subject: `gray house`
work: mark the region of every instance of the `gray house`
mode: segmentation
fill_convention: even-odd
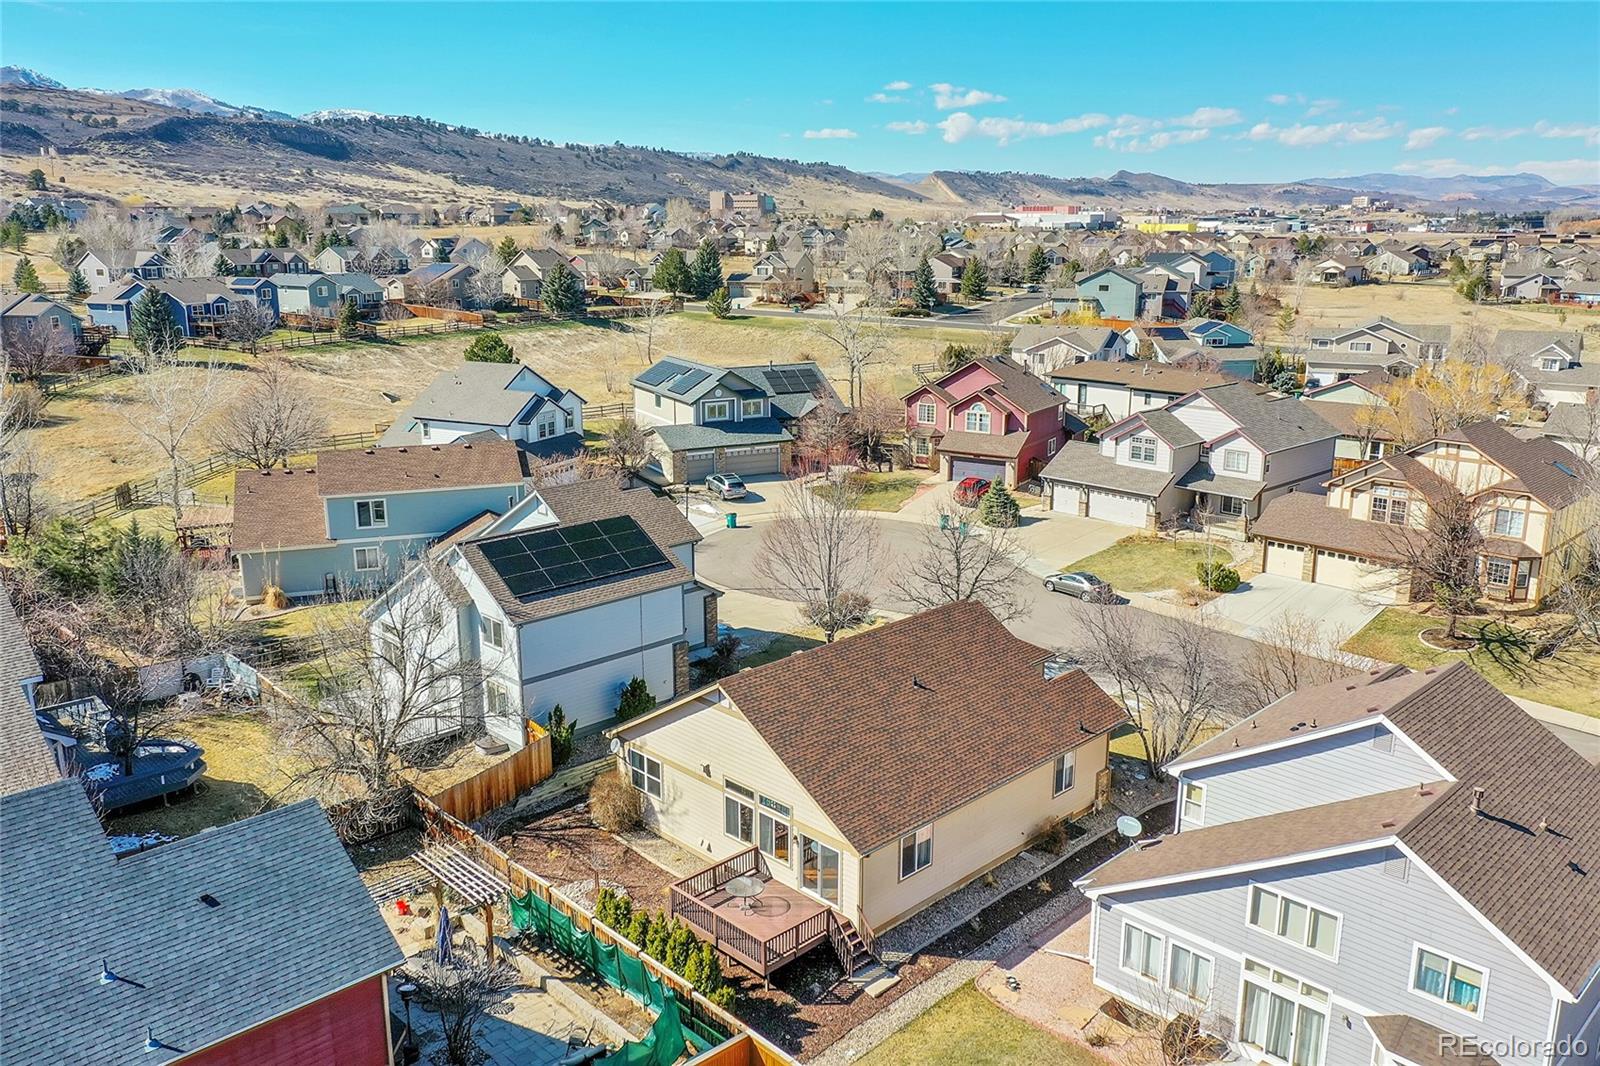
[[[1349,1066],[1574,1066],[1593,1063],[1600,1016],[1600,772],[1462,662],[1417,673],[1395,666],[1289,694],[1169,764],[1178,784],[1176,833],[1137,843],[1076,882],[1092,902],[1090,951],[1096,987],[1167,1018],[1183,1012],[1224,1037],[1247,1062]]]
[[[397,421],[385,432],[380,442],[385,447],[413,444],[440,444],[489,431],[543,458],[578,454],[583,450],[583,397],[573,391],[560,388],[523,364],[467,363],[439,374]]]
[[[329,319],[338,316],[340,303],[340,290],[337,282],[322,274],[285,274],[275,275],[272,281],[278,293],[278,310],[281,315],[300,315],[317,318]]]

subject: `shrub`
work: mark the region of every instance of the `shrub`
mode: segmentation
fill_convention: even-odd
[[[719,638],[714,645],[712,654],[699,660],[695,665],[698,684],[708,684],[737,671],[737,660],[742,643],[742,639],[731,633]]]
[[[1210,591],[1222,593],[1230,592],[1238,588],[1241,582],[1238,571],[1225,563],[1217,562],[1208,564],[1203,562],[1196,566],[1197,578],[1202,587]]]
[[[642,947],[650,930],[652,917],[648,910],[642,908],[631,913],[628,923],[625,928],[620,930],[626,938],[634,944]]]
[[[887,309],[887,314],[892,317],[931,317],[931,312],[927,309],[922,307],[901,305],[896,305]]]
[[[1016,500],[1003,483],[995,482],[981,500],[979,507],[979,518],[985,525],[1001,528],[1011,528],[1020,524],[1020,507]]]
[[[736,991],[732,984],[724,984],[706,996],[708,1000],[721,1009],[731,1011],[735,1005]]]
[[[551,711],[548,731],[551,738],[552,761],[555,766],[560,766],[569,760],[572,754],[576,721],[568,722],[563,707],[558,703]]]
[[[510,364],[515,361],[512,349],[498,334],[486,333],[478,336],[466,348],[464,356],[466,361]]]
[[[635,676],[622,688],[617,713],[618,721],[626,721],[653,709],[656,702],[643,678]]]
[[[694,935],[685,924],[675,918],[670,921],[665,948],[665,958],[661,960],[674,972],[682,975],[691,953],[695,951],[698,943]]]
[[[656,914],[650,922],[644,942],[640,945],[646,953],[658,961],[664,962],[667,954],[667,945],[672,932],[672,923],[664,915]]]
[[[733,307],[728,289],[724,287],[719,287],[711,293],[707,300],[707,309],[716,319],[726,319],[731,315]]]
[[[631,786],[620,770],[603,773],[593,781],[589,795],[589,810],[596,824],[610,832],[623,832],[639,829],[643,824],[643,805],[642,794]]]

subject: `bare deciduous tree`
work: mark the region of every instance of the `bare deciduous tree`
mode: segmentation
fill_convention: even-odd
[[[625,320],[629,334],[634,340],[640,359],[647,365],[653,363],[657,329],[664,318],[674,310],[674,300],[668,295],[652,295],[645,296],[638,305],[638,310]]]
[[[76,225],[75,231],[90,250],[100,253],[124,253],[152,247],[165,222],[153,212],[142,211],[137,218],[132,218],[115,208],[98,206]]]
[[[192,278],[214,275],[219,252],[217,244],[203,241],[198,234],[191,233],[167,245],[164,254],[169,264],[173,276],[180,278]]]
[[[291,456],[309,451],[327,435],[327,422],[320,405],[313,393],[290,379],[283,361],[272,361],[263,366],[252,381],[224,410],[217,424],[210,432],[211,443],[222,453],[253,469],[264,470],[280,465]]]
[[[29,535],[44,515],[46,500],[39,487],[44,470],[44,460],[36,439],[36,432],[42,420],[44,396],[35,384],[12,380],[8,365],[0,365],[0,515],[11,534]]]
[[[924,529],[922,551],[907,563],[895,583],[896,594],[921,611],[968,600],[980,602],[1002,621],[1008,621],[1026,612],[1021,593],[1026,575],[1022,565],[1021,552],[1010,528],[976,528],[968,523],[969,514],[942,507],[937,522]]]
[[[776,517],[763,528],[754,570],[779,593],[803,602],[810,621],[822,630],[829,643],[843,630],[860,623],[871,604],[864,593],[874,575],[879,551],[879,531],[875,522],[860,509],[861,488],[849,478],[828,484],[820,493],[797,481],[784,486],[784,502]]]
[[[812,332],[834,347],[847,374],[850,406],[855,407],[864,391],[864,378],[868,368],[881,360],[888,350],[888,342],[883,330],[867,320],[865,304],[848,311],[841,305],[826,301],[823,306],[829,318],[812,326]]]
[[[631,486],[637,478],[641,469],[650,463],[654,457],[649,433],[630,417],[626,417],[613,426],[605,435],[605,465],[624,487]]]
[[[507,963],[490,959],[487,952],[471,941],[464,940],[453,947],[451,960],[442,964],[430,953],[407,969],[406,973],[418,986],[422,1005],[439,1016],[443,1040],[440,1055],[433,1060],[443,1066],[478,1066],[488,1057],[477,1046],[476,1029],[485,1018],[502,1016],[511,1012],[509,996],[524,983],[519,972]]]
[[[77,346],[71,330],[45,328],[42,324],[6,321],[0,329],[0,347],[8,377],[13,374],[26,381],[34,381],[49,373],[63,370],[77,353]]]
[[[906,424],[905,403],[886,389],[874,387],[867,389],[860,398],[853,412],[863,463],[880,464],[889,458],[888,442],[904,435]]]
[[[254,355],[260,340],[270,334],[276,325],[276,319],[269,307],[254,300],[238,299],[233,302],[221,325],[221,332],[224,339],[240,345]]]
[[[1323,627],[1316,619],[1295,610],[1280,616],[1253,640],[1250,651],[1241,664],[1239,684],[1247,694],[1249,706],[1263,707],[1298,689],[1327,683],[1360,672],[1364,665],[1361,658],[1343,650],[1340,640]]]
[[[158,452],[165,463],[174,527],[182,515],[183,476],[186,456],[204,422],[213,414],[221,393],[220,372],[213,358],[207,354],[206,362],[186,363],[179,357],[183,350],[155,344],[150,351],[127,356],[126,363],[134,372],[128,378],[132,402],[119,406],[120,416],[136,437]]]
[[[1459,617],[1475,611],[1483,595],[1486,575],[1479,563],[1484,547],[1484,530],[1489,514],[1487,503],[1469,497],[1451,485],[1442,485],[1428,497],[1421,520],[1382,526],[1390,555],[1399,560],[1395,580],[1409,589],[1417,588],[1448,618],[1447,637],[1459,639]]]

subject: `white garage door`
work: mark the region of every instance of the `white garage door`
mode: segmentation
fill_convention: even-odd
[[[1393,602],[1398,592],[1395,581],[1395,573],[1392,569],[1372,566],[1366,559],[1347,553],[1318,550],[1314,578],[1316,583],[1358,591],[1378,602]]]
[[[1090,490],[1089,516],[1121,524],[1142,527],[1146,525],[1148,510],[1147,500],[1141,497],[1134,497],[1104,492],[1099,490]]]
[[[780,449],[778,445],[726,448],[715,457],[719,472],[737,473],[747,475],[776,473],[780,472]]]
[[[1081,486],[1068,485],[1057,482],[1052,482],[1052,511],[1076,515],[1082,514],[1080,509],[1082,494]]]
[[[1274,541],[1268,541],[1264,569],[1267,574],[1298,579],[1302,578],[1305,547]]]

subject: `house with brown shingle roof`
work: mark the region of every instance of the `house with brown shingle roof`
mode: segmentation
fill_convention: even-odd
[[[1184,754],[1166,768],[1177,777],[1176,832],[1137,842],[1075,883],[1092,901],[1091,959],[1096,986],[1129,1003],[1170,1017],[1181,1010],[1218,1032],[1245,1061],[1452,1066],[1573,1066],[1592,1061],[1600,981],[1600,772],[1465,664],[1416,672],[1394,666],[1293,692]]]
[[[962,601],[738,673],[614,729],[620,769],[641,793],[649,830],[705,857],[709,870],[680,884],[672,894],[673,912],[709,937],[720,919],[749,932],[748,942],[720,938],[721,947],[762,976],[840,931],[840,943],[864,944],[1021,851],[1043,826],[1096,809],[1107,781],[1107,736],[1127,715],[1079,669],[1057,669],[1051,652],[1015,637],[982,605]],[[725,891],[730,876],[754,872],[766,883],[752,915]],[[981,708],[982,727],[973,727],[975,708]]]
[[[1326,495],[1296,493],[1273,500],[1250,530],[1262,545],[1263,572],[1356,590],[1375,602],[1408,602],[1413,590],[1402,565],[1425,532],[1430,501],[1457,490],[1473,501],[1484,534],[1478,570],[1487,599],[1535,604],[1561,586],[1582,557],[1578,541],[1600,518],[1600,500],[1591,489],[1591,468],[1578,456],[1547,437],[1524,441],[1494,422],[1475,423],[1338,474],[1326,483]]]
[[[944,479],[957,481],[976,476],[1014,488],[1022,481],[1033,478],[1068,438],[1069,426],[1062,396],[1005,355],[974,360],[905,394],[907,441],[914,463],[937,468]],[[1072,418],[1072,430],[1082,432],[1083,424]]]

